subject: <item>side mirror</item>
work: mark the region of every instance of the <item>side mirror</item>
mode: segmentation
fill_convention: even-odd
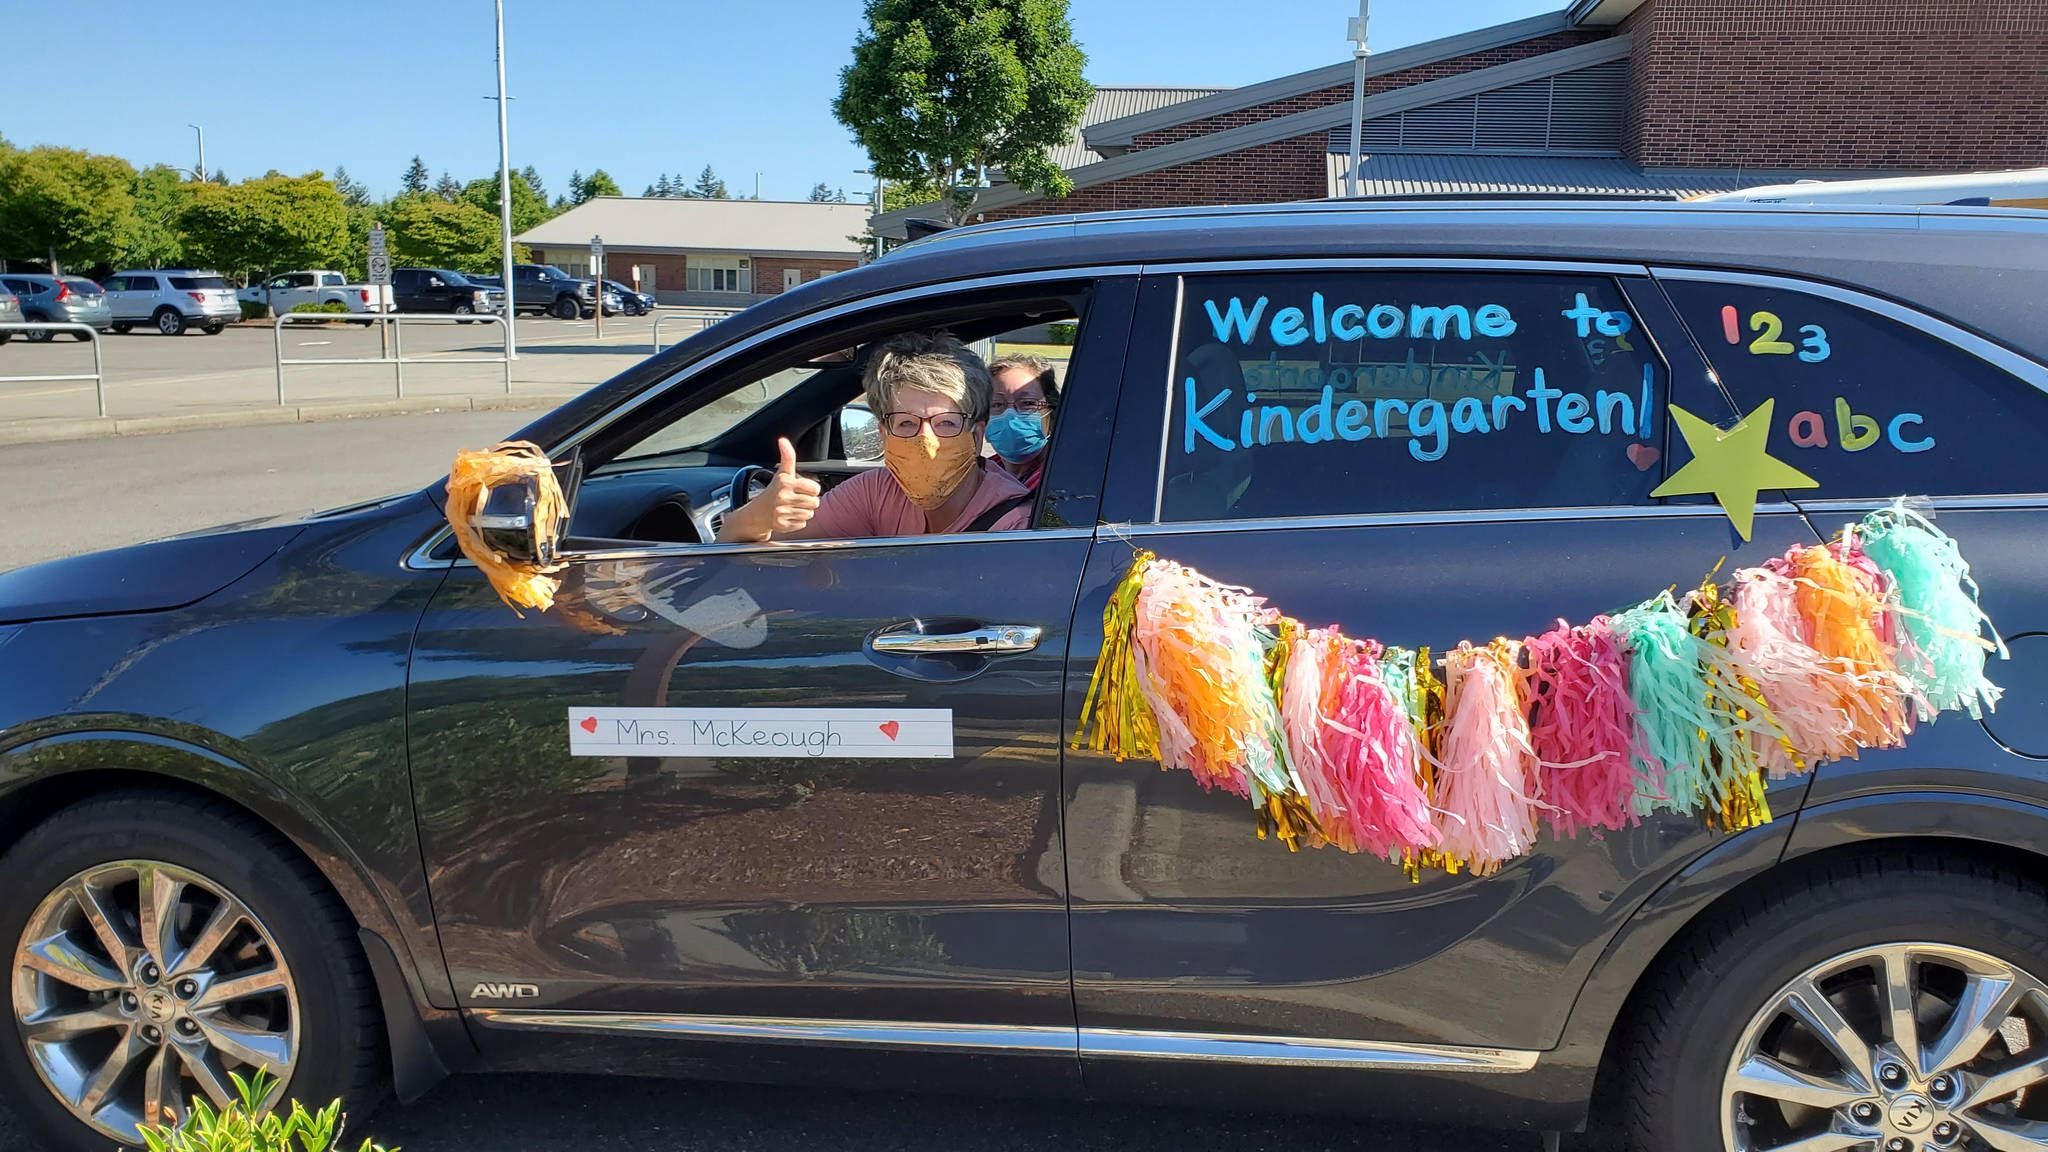
[[[878,419],[868,408],[849,406],[839,410],[839,427],[844,458],[850,461],[880,461],[883,457],[882,433]]]
[[[560,558],[560,543],[568,528],[567,514],[561,524],[546,526],[552,530],[543,532],[534,515],[538,500],[538,483],[530,477],[491,488],[482,511],[473,522],[488,545],[516,562],[551,566]],[[567,460],[553,465],[557,481],[562,490],[566,513],[572,513],[582,475],[580,449]]]

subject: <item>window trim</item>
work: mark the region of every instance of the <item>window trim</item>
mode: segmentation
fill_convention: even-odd
[[[2048,367],[1993,341],[1907,305],[1878,296],[1824,282],[1782,276],[1727,270],[1655,266],[1648,270],[1653,279],[1732,284],[1805,293],[1866,311],[1922,332],[2018,378],[2044,393],[2048,393]]]
[[[1327,271],[1492,271],[1583,274],[1608,277],[1634,314],[1640,311],[1628,294],[1625,277],[1648,278],[1653,272],[1647,265],[1596,261],[1380,257],[1351,258],[1289,258],[1191,262],[1145,266],[1148,275],[1172,276],[1176,285],[1174,320],[1166,357],[1165,392],[1152,523],[1138,526],[1147,530],[1174,529],[1191,524],[1210,526],[1229,524],[1261,526],[1308,521],[1319,527],[1336,521],[1364,519],[1378,524],[1385,515],[1395,517],[1394,523],[1415,522],[1399,519],[1409,513],[1339,514],[1328,517],[1268,518],[1222,521],[1163,521],[1163,500],[1175,397],[1174,387],[1188,273]],[[1677,372],[1667,352],[1652,338],[1652,350],[1666,375],[1667,399]],[[1473,512],[1485,517],[1496,510],[1468,510],[1441,513],[1453,517]],[[1621,511],[1656,509],[1659,505],[1613,506]],[[1700,505],[1718,512],[1719,506]]]

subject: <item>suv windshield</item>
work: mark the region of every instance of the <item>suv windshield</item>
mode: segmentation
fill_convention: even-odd
[[[439,276],[448,285],[459,287],[472,287],[477,286],[461,273],[450,270],[431,270],[426,274]]]
[[[169,278],[173,288],[180,290],[209,289],[223,289],[227,287],[223,278],[217,275],[207,276],[174,276]]]
[[[627,460],[704,447],[738,425],[766,405],[815,375],[820,369],[807,365],[799,365],[752,382],[691,412],[620,453],[617,459]]]
[[[568,280],[574,279],[565,272],[553,266],[537,266],[537,272],[557,279]]]

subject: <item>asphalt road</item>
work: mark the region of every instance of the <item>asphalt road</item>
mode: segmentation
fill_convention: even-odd
[[[1067,1152],[1538,1152],[1535,1136],[1392,1125],[1381,1122],[1088,1105],[1062,1101],[983,1100],[564,1076],[457,1076],[414,1105],[395,1107],[351,1127],[351,1149],[365,1136],[415,1152],[994,1152],[1055,1149]],[[242,519],[332,506],[425,485],[442,472],[457,447],[481,446],[521,426],[525,413],[499,412],[411,416],[255,427],[0,448],[0,569]],[[0,1105],[0,1151],[30,1148],[13,1115]]]

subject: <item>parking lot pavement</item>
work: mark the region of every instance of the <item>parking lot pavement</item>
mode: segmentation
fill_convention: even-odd
[[[6,511],[0,515],[0,570],[71,554],[122,545],[241,520],[337,506],[422,487],[443,476],[458,447],[485,447],[541,415],[536,411],[431,414],[270,425],[57,443],[0,446],[0,493],[5,493]]]
[[[1054,1100],[998,1100],[559,1075],[455,1076],[409,1107],[394,1107],[346,1130],[347,1148],[366,1137],[411,1152],[1107,1152],[1539,1152],[1541,1140],[1533,1135],[1419,1127],[1366,1120],[1109,1106]],[[25,1146],[10,1114],[0,1109],[0,1148]],[[1589,1149],[1587,1141],[1567,1138],[1566,1149]]]
[[[169,417],[277,407],[276,337],[270,323],[235,325],[210,338],[196,330],[173,338],[143,330],[101,336],[109,414],[114,419]],[[614,375],[651,355],[652,318],[608,317],[600,340],[593,322],[521,317],[516,328],[520,352],[512,371],[514,395],[571,395]],[[337,404],[394,398],[395,374],[390,365],[286,366],[285,398],[292,405]],[[22,422],[90,419],[96,412],[92,382],[88,381],[0,383],[0,426]],[[406,396],[420,398],[504,395],[503,369],[497,364],[435,364],[406,364]],[[282,336],[285,357],[346,359],[379,356],[381,337],[375,326],[331,323],[286,327]],[[92,348],[62,333],[48,343],[32,344],[18,336],[0,348],[0,377],[91,373]],[[494,355],[503,348],[498,326],[423,323],[405,327],[403,341],[407,358]],[[670,322],[663,325],[662,338],[668,345],[695,330],[693,325]]]

